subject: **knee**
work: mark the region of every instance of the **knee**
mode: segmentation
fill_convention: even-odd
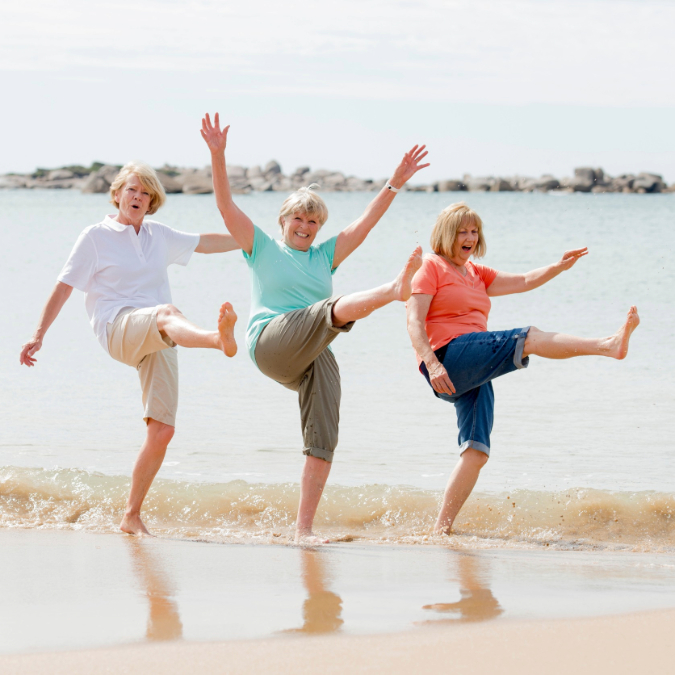
[[[157,316],[158,320],[163,319],[181,314],[180,310],[171,304],[165,304],[157,306]]]
[[[480,471],[486,464],[488,462],[489,456],[483,452],[469,447],[462,455],[462,461],[470,465]]]
[[[175,431],[175,427],[163,423],[153,419],[148,420],[147,432],[148,436],[152,438],[156,443],[167,447],[174,435]]]

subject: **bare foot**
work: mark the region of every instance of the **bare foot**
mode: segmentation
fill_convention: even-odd
[[[127,534],[145,536],[152,536],[145,526],[138,514],[134,516],[125,514],[125,515],[120,525],[120,529]]]
[[[331,543],[329,539],[322,537],[316,535],[311,531],[306,532],[296,531],[295,538],[295,544],[300,545],[315,545],[326,544]]]
[[[422,249],[419,245],[409,257],[403,269],[394,282],[394,288],[396,299],[400,301],[406,302],[410,297],[412,293],[412,280],[415,274],[420,268],[423,262],[422,255]]]
[[[234,335],[234,327],[237,320],[237,316],[230,302],[225,302],[220,309],[218,324],[218,331],[220,335],[221,347],[226,356],[231,357],[235,356],[237,352],[237,346]]]
[[[611,338],[612,344],[610,351],[610,356],[620,360],[624,359],[628,352],[629,341],[633,331],[636,329],[640,322],[636,306],[632,306],[628,312],[626,322]]]
[[[434,535],[446,535],[450,536],[452,534],[451,530],[451,526],[445,526],[443,527],[436,527],[434,530]]]

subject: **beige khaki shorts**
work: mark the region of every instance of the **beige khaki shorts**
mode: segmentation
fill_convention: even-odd
[[[144,409],[144,420],[153,419],[174,427],[178,402],[178,363],[176,350],[171,348],[176,344],[169,338],[163,338],[157,327],[157,306],[139,309],[126,308],[121,311],[113,322],[108,324],[107,329],[109,353],[114,359],[137,369],[141,384]]]
[[[304,447],[303,453],[331,462],[338,442],[339,413],[341,394],[340,372],[335,357],[328,347],[339,333],[351,331],[354,321],[340,328],[333,325],[332,308],[338,298],[330,298],[307,307],[275,317],[264,328],[257,341],[255,352],[256,362],[262,373],[286,387],[298,392]]]

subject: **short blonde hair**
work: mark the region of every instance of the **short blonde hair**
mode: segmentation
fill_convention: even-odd
[[[487,249],[482,227],[482,221],[476,212],[471,209],[464,203],[460,202],[446,207],[438,216],[431,235],[430,244],[435,253],[448,257],[453,257],[453,248],[460,228],[475,225],[478,230],[478,241],[473,256],[479,259],[485,255]]]
[[[306,187],[301,187],[290,195],[283,203],[280,210],[278,221],[283,230],[283,219],[286,217],[295,213],[303,213],[316,217],[321,227],[328,220],[328,210],[326,205],[322,198],[313,191],[320,186],[314,183]]]
[[[150,194],[150,206],[147,214],[151,215],[157,212],[164,204],[166,200],[166,194],[162,185],[154,169],[145,163],[137,161],[133,161],[124,165],[113,181],[110,187],[111,202],[115,207],[119,209],[119,205],[115,199],[116,194],[126,183],[132,175],[136,176],[144,187]]]

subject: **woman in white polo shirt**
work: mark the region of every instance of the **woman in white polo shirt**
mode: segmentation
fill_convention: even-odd
[[[175,346],[218,349],[231,358],[237,350],[233,332],[237,317],[230,303],[224,303],[220,309],[217,330],[208,331],[191,324],[172,303],[167,268],[172,263],[186,265],[193,253],[222,253],[240,248],[229,234],[194,234],[181,232],[144,217],[153,214],[166,202],[165,192],[154,170],[144,163],[132,162],[123,167],[111,186],[111,201],[119,213],[106,216],[103,221],[84,230],[78,239],[43,310],[33,337],[22,347],[20,362],[29,367],[35,365],[34,354],[41,348],[44,336],[75,288],[85,293],[85,306],[92,326],[101,345],[113,358],[138,370],[143,394],[144,418],[147,424],[147,435],[135,464],[127,507],[120,528],[130,534],[149,534],[140,517],[142,503],[161,464],[174,431],[178,396],[178,367]]]

